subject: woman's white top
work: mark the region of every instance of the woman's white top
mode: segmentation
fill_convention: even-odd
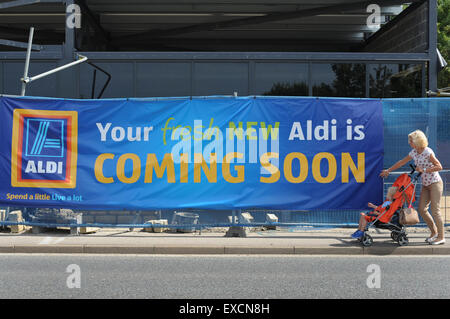
[[[427,146],[420,155],[415,148],[408,154],[414,161],[416,166],[424,169],[428,169],[435,165],[430,161],[430,156],[433,155],[434,157],[434,153],[432,149]],[[429,172],[431,173],[426,172],[421,175],[422,179],[422,183],[424,186],[428,186],[434,183],[442,181],[442,180],[438,172]]]

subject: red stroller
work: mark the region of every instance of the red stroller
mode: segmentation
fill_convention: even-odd
[[[364,234],[359,240],[363,246],[367,247],[373,245],[373,238],[366,232],[372,227],[380,229],[386,229],[391,231],[391,238],[401,246],[408,245],[409,241],[405,229],[404,225],[401,225],[399,219],[400,211],[406,204],[411,205],[415,200],[415,189],[420,173],[414,176],[415,168],[412,164],[412,171],[408,174],[402,174],[396,179],[392,186],[399,188],[393,197],[393,202],[382,211],[367,224]]]

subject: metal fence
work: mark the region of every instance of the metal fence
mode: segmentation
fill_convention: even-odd
[[[267,210],[255,209],[224,211],[219,211],[192,209],[177,211],[162,210],[154,211],[78,211],[50,209],[40,209],[13,207],[7,207],[5,211],[4,221],[0,223],[3,227],[20,225],[38,227],[47,227],[51,228],[66,227],[74,228],[85,227],[126,228],[132,229],[141,228],[145,230],[158,232],[160,231],[189,232],[211,228],[224,227],[261,227],[270,228],[281,227],[300,228],[335,227],[353,227],[357,226],[361,210]],[[441,203],[441,213],[446,226],[450,226],[450,170],[445,170],[440,172],[443,181],[444,187]],[[384,181],[384,194],[398,176],[406,172],[394,172]],[[14,215],[14,210],[22,210],[22,221],[15,218],[8,218],[8,214]],[[416,188],[416,199],[420,198],[421,183],[419,178]],[[426,226],[422,220],[416,227],[422,227]],[[412,205],[417,208],[418,200]],[[368,207],[366,211],[371,211]]]
[[[227,211],[193,209],[180,211],[155,210],[149,211],[132,211],[128,210],[112,211],[106,211],[96,210],[92,211],[42,210],[34,208],[14,207],[0,208],[0,226],[22,225],[40,227],[99,227],[124,228],[141,228],[158,231],[165,229],[176,231],[189,231],[215,227],[245,226],[250,227],[354,227],[358,223],[360,210],[318,210],[300,211],[286,210],[280,211],[255,209]],[[430,147],[434,150],[444,169],[440,173],[444,183],[444,188],[441,205],[441,211],[447,227],[450,222],[450,134],[449,126],[450,120],[450,99],[435,103],[433,99],[427,99],[426,103],[413,99],[384,99],[383,103],[384,131],[384,167],[389,167],[409,153],[410,148],[407,142],[407,137],[410,132],[416,129],[420,129],[426,133],[429,139]],[[389,187],[401,172],[391,174],[384,182],[384,192]],[[14,210],[21,210],[22,216],[11,214]],[[417,196],[420,196],[420,179],[417,188]],[[423,221],[418,226],[424,226]]]

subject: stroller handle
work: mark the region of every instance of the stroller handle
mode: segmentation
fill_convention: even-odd
[[[412,164],[409,164],[409,165],[411,168],[412,169],[410,173],[411,177],[414,173],[415,171],[416,173],[416,165]],[[417,180],[422,174],[420,171],[416,177]]]

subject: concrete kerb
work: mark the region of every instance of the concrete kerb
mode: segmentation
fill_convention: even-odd
[[[357,255],[361,256],[368,255],[378,255],[382,256],[397,255],[405,256],[408,255],[450,255],[450,247],[443,246],[441,247],[394,247],[383,246],[339,248],[331,247],[271,247],[221,246],[197,247],[175,246],[118,246],[96,245],[51,245],[46,246],[26,245],[16,245],[12,246],[0,246],[0,253],[57,254],[128,254],[175,255],[179,254],[188,255],[291,255]]]
[[[426,232],[411,232],[409,245],[401,247],[389,238],[389,233],[373,234],[374,242],[371,247],[365,247],[349,237],[353,229],[337,230],[306,232],[291,232],[283,231],[261,232],[251,232],[247,238],[226,238],[223,233],[182,234],[166,233],[126,232],[116,230],[109,233],[105,231],[97,234],[76,236],[63,236],[61,232],[42,235],[35,235],[27,233],[19,234],[0,233],[0,253],[97,254],[124,254],[175,255],[179,254],[188,255],[360,255],[450,255],[450,244],[439,246],[433,246],[425,243]]]

